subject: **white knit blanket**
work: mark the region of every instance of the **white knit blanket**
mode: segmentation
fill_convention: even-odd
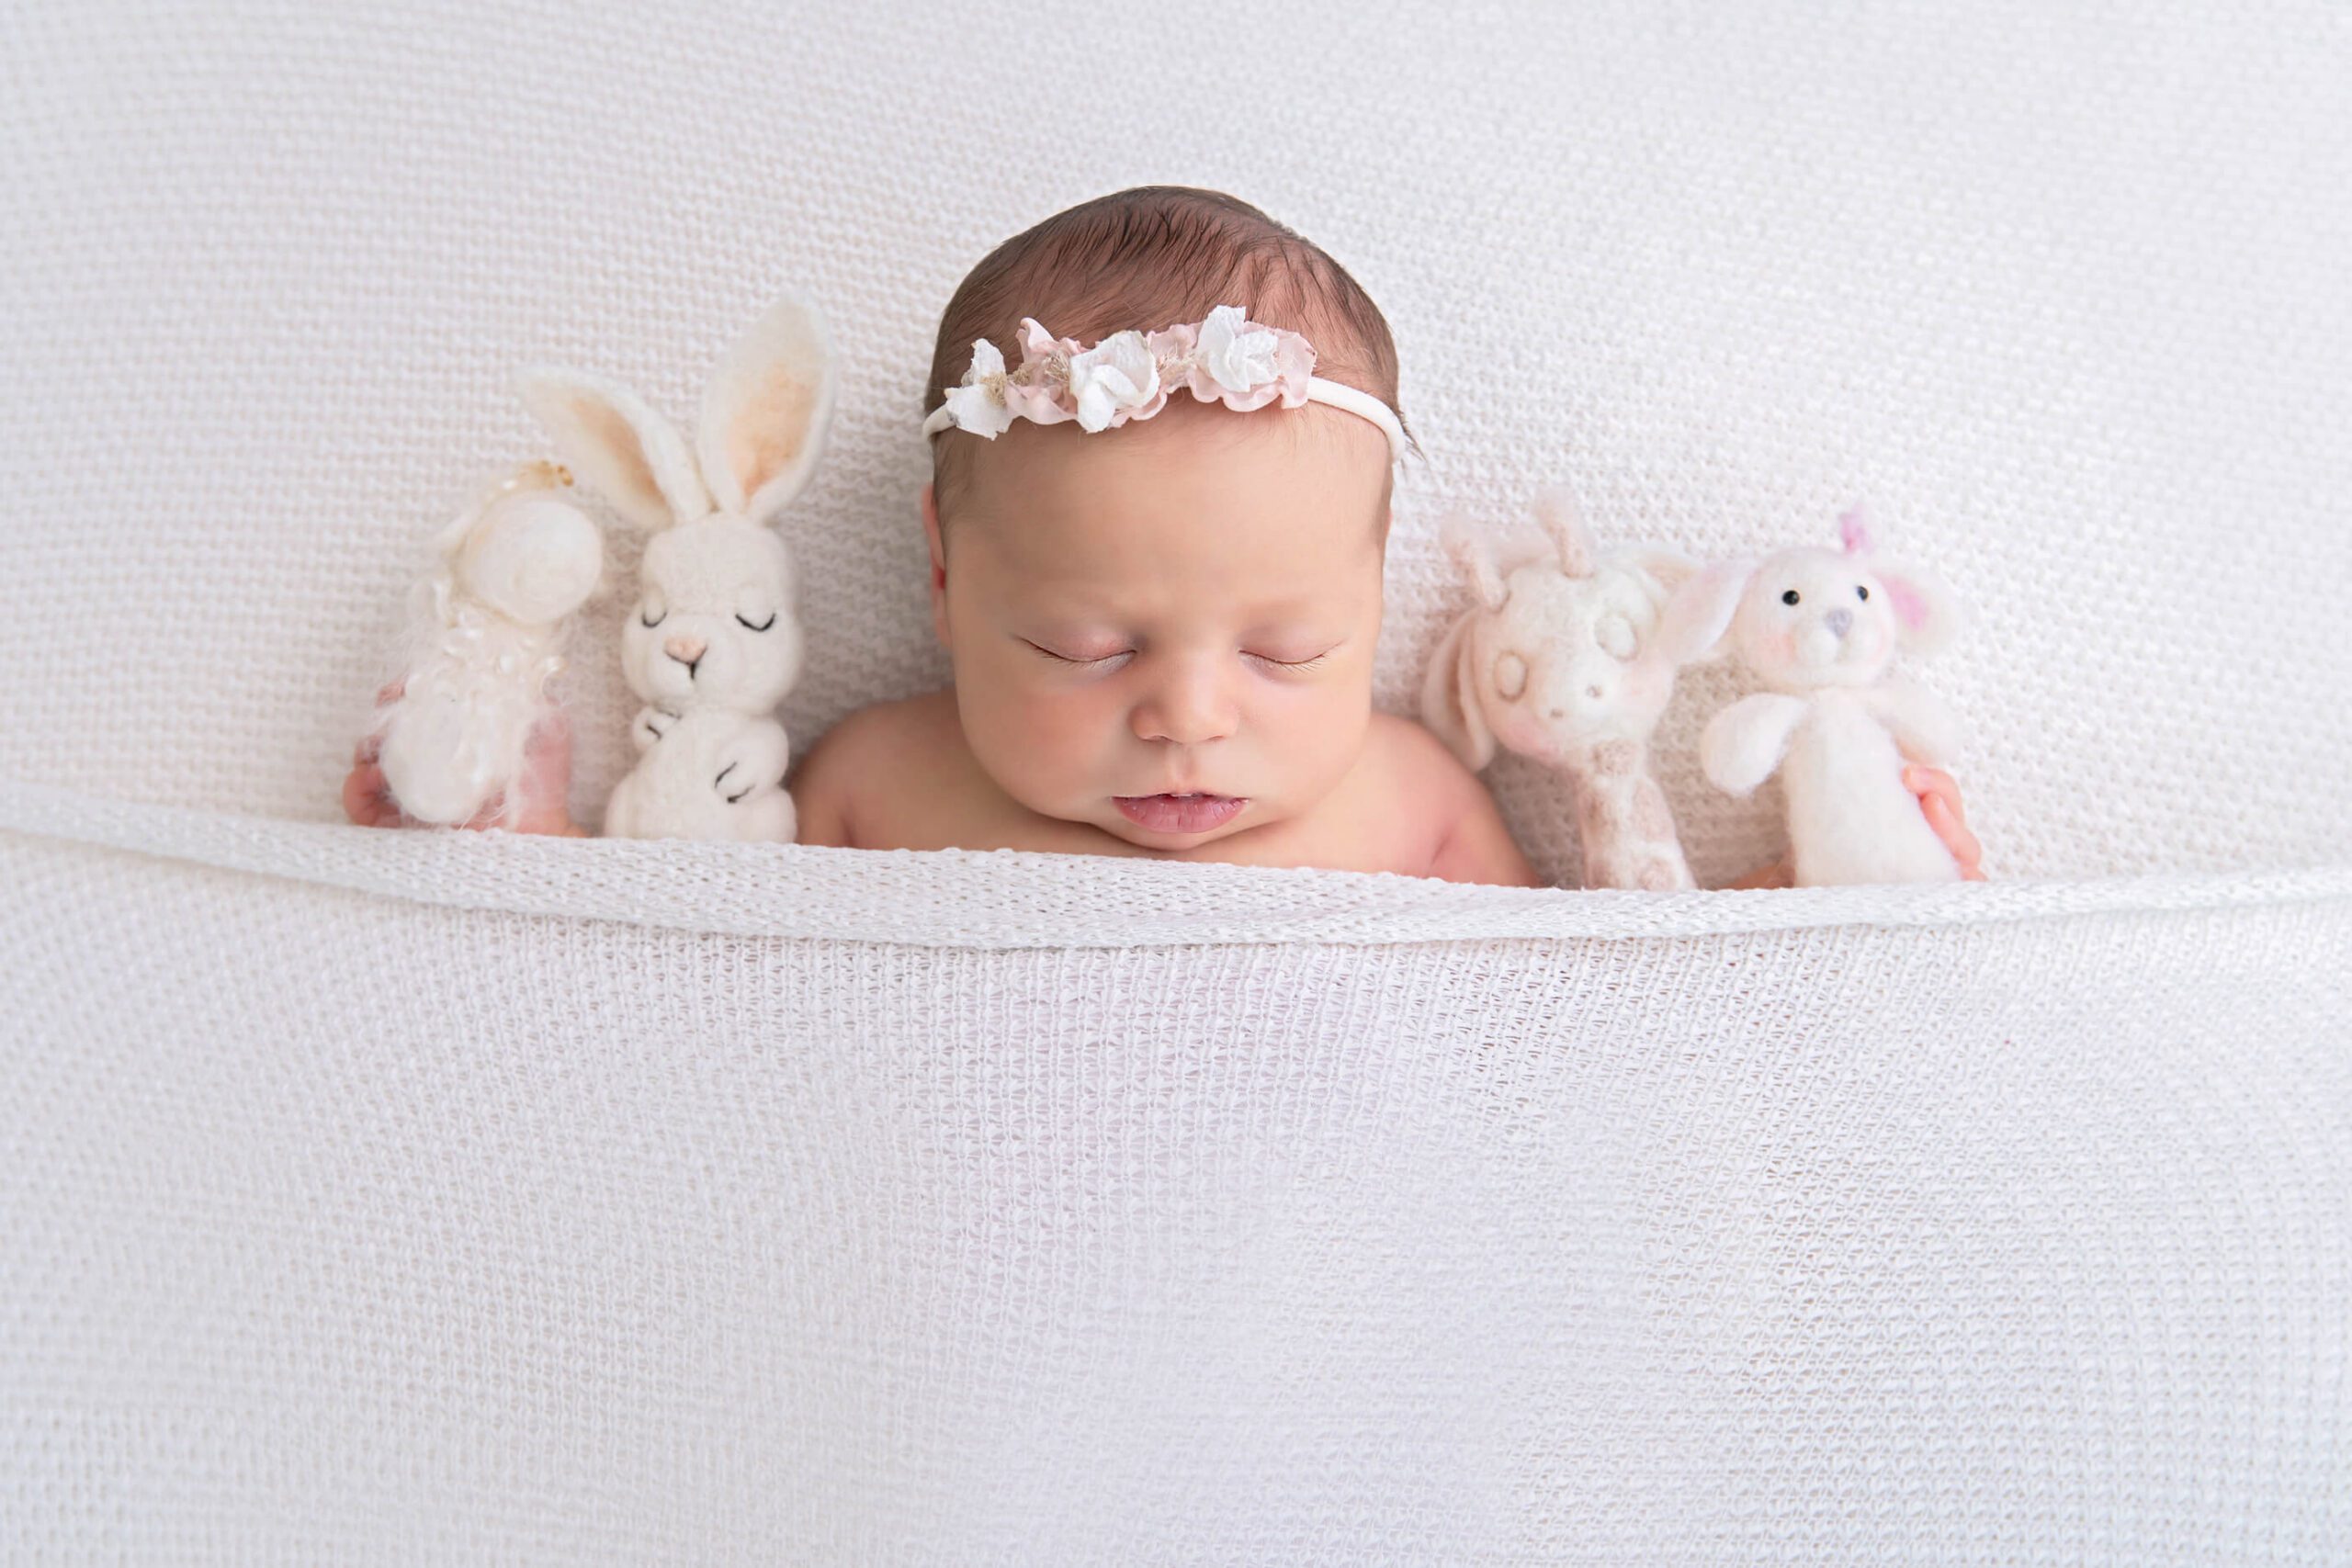
[[[26,0],[0,16],[0,1560],[265,1562],[2334,1562],[2352,1561],[2352,28],[2326,6],[2093,5],[1168,8],[481,5],[191,9]],[[1951,655],[1920,671],[1974,730],[1958,769],[1996,881],[1978,887],[1656,896],[1466,887],[1401,878],[1085,859],[377,833],[341,823],[334,791],[429,535],[485,473],[544,451],[507,388],[516,365],[561,358],[630,382],[679,417],[721,345],[785,286],[827,308],[846,354],[834,449],[786,525],[806,579],[811,669],[784,715],[800,746],[850,709],[942,681],[922,598],[916,408],[937,310],[987,246],[1067,202],[1148,178],[1227,187],[1327,243],[1385,306],[1404,352],[1403,409],[1432,457],[1401,483],[1377,695],[1397,712],[1462,592],[1434,544],[1447,507],[1510,518],[1548,480],[1576,485],[1599,531],[1719,555],[1820,538],[1859,495],[1894,547],[1942,567],[1975,614]],[[1720,882],[1773,852],[1775,802],[1712,795],[1692,742],[1734,681],[1687,679],[1658,750],[1699,877]],[[582,737],[573,808],[591,820],[627,755],[609,640],[566,675]],[[1555,877],[1577,863],[1558,784],[1514,760],[1492,778],[1521,843]]]

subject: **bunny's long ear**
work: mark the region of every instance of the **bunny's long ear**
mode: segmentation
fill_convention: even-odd
[[[828,427],[834,397],[833,359],[822,321],[812,309],[788,297],[770,308],[730,349],[714,374],[704,397],[697,443],[703,474],[719,507],[760,524],[771,520],[811,478]]]
[[[650,533],[708,513],[711,505],[683,438],[667,421],[624,388],[581,373],[548,367],[526,370],[517,378],[517,389],[527,408],[548,431],[566,462],[635,525]]]
[[[1472,663],[1474,645],[1470,633],[1481,612],[1473,609],[1455,620],[1431,656],[1424,676],[1419,704],[1425,723],[1473,773],[1483,769],[1493,758],[1496,743],[1485,718]]]
[[[1863,563],[1886,590],[1898,626],[1898,642],[1903,651],[1919,659],[1932,656],[1948,645],[1960,627],[1961,615],[1957,601],[1939,575],[1927,570],[1870,558]]]
[[[1743,560],[1714,563],[1687,576],[1673,592],[1661,614],[1650,645],[1653,654],[1674,666],[1712,661],[1727,649],[1724,637],[1752,573],[1752,563]]]

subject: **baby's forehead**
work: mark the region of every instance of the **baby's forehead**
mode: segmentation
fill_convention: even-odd
[[[1014,596],[1036,607],[1053,612],[1118,616],[1151,607],[1170,619],[1244,616],[1272,621],[1306,615],[1351,602],[1361,592],[1335,557],[1329,571],[1246,576],[1208,573],[1205,590],[1196,581],[1172,582],[1165,570],[1112,563],[1009,577],[1001,583]]]

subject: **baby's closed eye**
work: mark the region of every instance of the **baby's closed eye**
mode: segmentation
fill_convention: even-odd
[[[1239,650],[1243,657],[1281,669],[1299,671],[1312,670],[1324,664],[1340,645],[1334,644],[1314,652],[1284,649],[1272,652],[1245,649]],[[1104,653],[1064,652],[1023,637],[1021,641],[1035,651],[1062,664],[1089,667],[1105,664],[1129,657],[1136,650],[1123,649]]]

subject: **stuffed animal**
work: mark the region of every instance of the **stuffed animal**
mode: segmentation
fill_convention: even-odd
[[[1702,766],[1715,786],[1744,798],[1777,770],[1783,772],[1793,875],[1796,886],[1960,880],[1962,873],[1902,780],[1905,759],[1941,767],[1959,748],[1957,728],[1942,705],[1923,689],[1889,672],[1898,652],[1925,657],[1941,648],[1957,629],[1958,611],[1945,585],[1930,572],[1898,566],[1875,555],[1867,524],[1859,506],[1840,520],[1841,550],[1798,547],[1732,570],[1746,580],[1727,635],[1744,663],[1771,689],[1743,699],[1715,715],[1702,736]]]
[[[556,466],[542,462],[501,480],[435,537],[438,564],[414,591],[405,668],[370,728],[388,792],[406,816],[423,823],[451,826],[472,820],[497,795],[504,798],[491,825],[511,817],[519,795],[507,787],[525,773],[527,738],[553,711],[547,684],[564,666],[561,648],[571,617],[599,585],[603,568],[602,536],[592,520],[556,493],[571,478]]]
[[[1586,886],[1672,890],[1693,886],[1668,805],[1648,765],[1649,739],[1670,696],[1678,667],[1707,656],[1727,616],[1737,585],[1696,575],[1695,562],[1673,550],[1647,545],[1600,551],[1565,492],[1553,490],[1537,500],[1544,543],[1511,545],[1501,555],[1454,517],[1444,527],[1445,547],[1473,585],[1477,601],[1445,634],[1428,668],[1420,697],[1424,720],[1473,771],[1485,768],[1498,745],[1565,772],[1575,783]]]
[[[643,702],[629,732],[639,760],[611,793],[601,829],[605,836],[791,841],[797,829],[794,805],[783,785],[791,752],[775,711],[800,672],[804,645],[796,610],[796,572],[784,542],[768,525],[809,479],[828,429],[834,391],[831,355],[820,317],[788,298],[774,306],[730,348],[707,386],[693,450],[666,420],[623,388],[576,372],[544,368],[525,373],[521,394],[575,470],[647,536],[639,592],[622,622],[622,669],[632,692]]]

